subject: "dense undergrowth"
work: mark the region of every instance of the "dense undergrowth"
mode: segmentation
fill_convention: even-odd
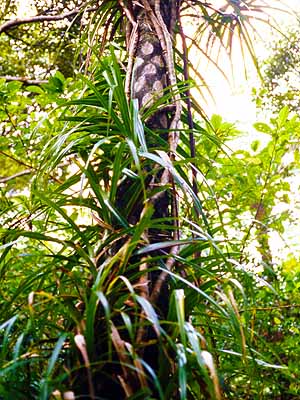
[[[134,103],[128,104],[123,87],[123,77],[113,53],[100,61],[94,79],[81,77],[70,101],[59,100],[60,106],[31,133],[30,142],[42,147],[36,162],[36,174],[31,180],[29,192],[3,193],[1,200],[1,251],[0,266],[1,286],[0,397],[4,399],[59,399],[71,392],[78,398],[116,399],[126,397],[132,399],[296,399],[299,394],[299,371],[295,350],[299,326],[297,321],[299,302],[299,269],[295,260],[274,267],[265,239],[269,232],[260,226],[279,231],[288,214],[273,219],[272,210],[278,193],[290,190],[280,177],[283,155],[289,151],[291,131],[298,141],[299,119],[290,117],[285,108],[271,125],[257,124],[257,128],[270,135],[269,145],[260,149],[258,142],[248,151],[230,152],[227,143],[239,134],[234,126],[215,116],[204,124],[196,121],[194,130],[197,146],[196,159],[192,160],[188,152],[189,131],[184,125],[175,161],[169,158],[165,141],[143,125]],[[181,235],[179,241],[161,240],[148,244],[148,232],[168,232],[174,228],[169,218],[153,219],[152,192],[145,183],[160,167],[170,169],[180,201],[179,218]],[[166,279],[155,299],[146,295],[150,274]],[[139,197],[143,200],[143,213],[135,224],[128,223],[128,218]],[[258,261],[253,261],[247,246],[258,239]],[[195,195],[191,182],[192,168],[197,168],[199,193]],[[50,89],[30,89],[43,99]],[[122,184],[122,202],[120,206],[118,190]],[[295,168],[293,163],[286,171],[286,176]],[[40,131],[47,135],[40,144]],[[244,216],[252,211],[250,223]],[[265,214],[257,215],[263,205]],[[158,186],[157,193],[168,189]],[[126,179],[132,183],[124,189]],[[149,140],[157,145],[146,146]]]

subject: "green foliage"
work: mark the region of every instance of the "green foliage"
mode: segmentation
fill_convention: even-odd
[[[294,27],[286,30],[284,35],[276,43],[272,42],[270,51],[271,55],[267,59],[262,61],[262,83],[260,87],[254,90],[254,97],[259,108],[266,110],[267,109],[275,113],[279,111],[284,106],[288,106],[291,111],[299,111],[299,86],[300,88],[299,73],[300,64],[298,38],[299,36],[299,27]]]
[[[288,263],[281,265],[282,260],[277,260],[273,255],[270,239],[275,232],[280,235],[285,233],[286,226],[293,226],[295,209],[289,205],[293,202],[291,186],[296,180],[299,169],[299,160],[293,149],[299,145],[300,122],[298,117],[289,115],[288,109],[284,107],[276,118],[271,119],[270,123],[255,123],[255,129],[268,137],[262,145],[259,140],[255,140],[248,151],[239,149],[229,152],[228,148],[215,144],[209,136],[199,143],[198,150],[199,154],[213,155],[213,167],[205,160],[199,157],[196,164],[203,175],[203,182],[201,186],[204,208],[210,210],[210,222],[217,226],[221,218],[223,226],[222,233],[228,241],[228,247],[240,251],[236,261],[241,269],[246,270],[256,278],[259,288],[253,291],[249,282],[244,285],[244,290],[251,290],[246,296],[247,302],[242,307],[241,321],[249,323],[248,339],[255,350],[266,356],[267,352],[277,359],[288,365],[288,369],[278,373],[263,372],[260,366],[264,363],[258,363],[253,371],[253,378],[249,380],[247,373],[243,374],[239,360],[236,367],[237,375],[233,374],[234,362],[230,359],[230,368],[225,357],[221,370],[230,370],[230,387],[225,387],[233,397],[243,398],[246,385],[254,398],[274,398],[283,394],[289,398],[299,395],[297,362],[290,352],[290,346],[297,347],[295,333],[290,334],[286,332],[298,332],[299,325],[295,317],[298,313],[299,305],[297,290],[298,272],[287,271]],[[222,123],[220,118],[214,116],[208,130],[213,131],[220,137],[225,136],[229,141],[227,145],[236,147],[237,141],[231,140],[235,133],[230,125]],[[296,265],[297,261],[292,257],[291,265]],[[216,201],[220,212],[216,215]],[[227,373],[223,381],[227,384]],[[252,250],[256,246],[256,256]],[[239,274],[238,281],[243,282]]]
[[[8,34],[0,34],[0,76],[18,76],[22,77],[43,78],[48,77],[50,73],[57,70],[61,71],[66,77],[70,77],[74,75],[74,69],[78,68],[78,63],[74,63],[76,50],[79,40],[80,28],[80,24],[85,24],[81,17],[75,18],[73,17],[58,22],[47,21],[41,24],[27,24],[21,25],[9,31]],[[54,0],[50,2],[44,1],[24,2],[25,11],[30,15],[61,15],[73,9],[73,8],[82,6],[82,1],[68,3]],[[14,1],[8,1],[5,8],[0,16],[0,23],[3,23],[10,19],[16,19],[15,14],[18,9],[18,2]]]
[[[141,386],[131,398],[218,398],[221,389],[225,398],[243,397],[246,392],[254,398],[281,393],[297,392],[297,383],[288,374],[286,358],[292,342],[284,338],[281,350],[272,338],[278,327],[276,313],[269,319],[258,319],[256,309],[279,301],[268,287],[265,278],[239,264],[241,243],[221,236],[232,226],[238,232],[243,231],[242,225],[236,225],[242,215],[264,192],[268,219],[277,192],[281,191],[283,183],[278,180],[281,158],[289,147],[291,131],[297,136],[299,124],[297,118],[289,119],[285,109],[271,126],[256,124],[257,129],[269,132],[270,142],[261,151],[257,143],[253,144],[253,154],[239,151],[228,156],[223,150],[226,141],[237,134],[234,127],[215,115],[205,129],[199,126],[198,154],[206,154],[207,158],[200,157],[197,166],[211,186],[201,186],[202,206],[208,219],[197,218],[190,206],[189,164],[184,161],[185,147],[179,148],[179,157],[170,170],[177,182],[178,191],[182,193],[181,210],[187,216],[181,220],[184,236],[181,240],[175,268],[172,272],[165,269],[169,258],[167,251],[163,257],[157,252],[166,248],[166,243],[147,244],[144,232],[154,228],[171,229],[167,221],[151,219],[153,211],[149,203],[136,225],[126,223],[131,210],[130,200],[143,194],[145,201],[152,195],[143,184],[154,168],[149,159],[165,166],[166,159],[163,151],[145,149],[144,131],[137,127],[134,107],[129,108],[120,85],[121,73],[113,55],[99,63],[95,83],[84,78],[85,91],[82,97],[68,102],[62,115],[67,124],[62,132],[52,132],[38,162],[42,166],[32,185],[30,198],[12,198],[11,202],[18,210],[14,219],[5,221],[3,213],[1,270],[2,364],[0,394],[5,398],[49,398],[53,392],[73,391],[91,396],[93,390],[101,394],[103,389],[96,382],[108,382],[112,392],[120,386],[113,374],[113,365],[118,362],[127,373],[129,389],[132,381],[139,381]],[[158,311],[143,295],[139,288],[144,260],[142,254],[147,254],[147,263],[153,271],[166,271],[173,296],[168,307],[168,317],[162,320]],[[159,369],[155,372],[140,354],[139,332],[152,326],[154,330],[153,340],[159,353]],[[130,175],[136,183],[124,193],[125,204],[121,209],[116,200],[117,184]],[[61,164],[67,158],[71,167],[63,183],[49,179],[50,174],[59,177]],[[230,211],[227,216],[224,210],[216,214],[216,201],[221,210],[225,205]],[[297,374],[295,361],[288,367]],[[188,132],[182,130],[183,143]],[[268,321],[275,322],[275,329],[271,328]],[[253,195],[242,197],[246,190]],[[111,252],[118,242],[117,253]],[[51,86],[49,96],[54,92]]]
[[[3,79],[0,80],[0,121],[2,132],[0,139],[0,157],[3,174],[1,177],[5,181],[4,192],[23,190],[28,183],[28,180],[38,171],[39,167],[38,159],[42,149],[55,133],[62,129],[63,123],[58,119],[62,111],[55,107],[65,101],[66,94],[69,98],[76,95],[81,88],[80,84],[74,83],[70,78],[66,80],[60,72],[56,72],[49,80],[49,82],[38,86],[25,86],[20,82],[15,81],[7,82]],[[66,166],[59,171],[61,175]],[[58,178],[53,175],[53,179]]]
[[[56,70],[46,84],[26,86],[15,82],[0,81],[1,154],[6,179],[28,168],[29,174],[1,182],[0,245],[0,397],[4,399],[63,399],[71,391],[76,397],[118,399],[126,395],[130,399],[290,399],[299,397],[299,358],[294,349],[298,347],[299,271],[297,257],[291,257],[281,264],[274,260],[269,242],[271,232],[283,233],[286,225],[293,217],[287,206],[284,212],[273,212],[278,203],[288,206],[292,183],[299,166],[299,155],[293,151],[299,140],[300,121],[285,108],[268,123],[255,123],[256,131],[269,138],[264,146],[257,138],[248,150],[231,150],[240,134],[234,126],[215,114],[209,121],[198,120],[196,111],[193,132],[197,142],[195,159],[190,156],[187,113],[184,109],[181,138],[175,159],[170,158],[166,141],[147,127],[146,120],[160,105],[171,101],[169,92],[141,116],[134,101],[128,102],[123,88],[124,72],[121,68],[124,54],[118,44],[114,49],[91,57],[92,76],[78,74],[74,80]],[[170,172],[179,198],[180,239],[170,240],[168,233],[174,231],[174,217],[156,218],[153,199],[170,189],[168,184],[149,187],[148,183],[162,167]],[[164,296],[164,287],[158,289],[161,298],[149,297],[146,292],[152,276],[166,279],[169,295]],[[217,12],[211,28],[223,38],[227,36],[219,24],[228,22],[232,26],[235,14],[225,16]],[[101,3],[100,17],[105,21],[116,1]],[[192,170],[197,171],[198,194],[192,188]],[[111,20],[117,29],[120,11],[118,7]],[[137,203],[141,208],[138,219],[134,220]],[[240,14],[242,6],[237,4],[234,11]],[[251,246],[256,248],[258,255],[254,258]],[[294,155],[291,161],[286,161],[286,155]]]
[[[214,159],[214,168],[199,166],[206,179],[213,187],[218,197],[218,203],[222,211],[222,216],[224,220],[234,221],[234,225],[240,233],[248,230],[247,221],[249,212],[253,222],[251,226],[261,224],[268,232],[272,229],[282,233],[284,221],[292,215],[285,211],[280,215],[272,213],[273,207],[280,202],[289,205],[290,181],[297,175],[298,164],[297,155],[294,156],[294,148],[299,144],[300,132],[299,119],[295,116],[289,118],[288,109],[284,107],[276,118],[272,119],[270,125],[263,123],[254,124],[255,129],[267,138],[267,144],[262,145],[258,139],[252,142],[250,150],[235,150],[228,155],[210,142],[210,144],[204,143],[204,151],[200,146],[199,153],[212,155]],[[209,200],[208,189],[204,189],[203,200],[213,203],[214,199]],[[229,140],[232,136],[230,129],[224,123],[223,128]],[[221,130],[212,124],[210,129],[213,128],[218,136],[222,136]],[[237,140],[232,145],[236,147]]]

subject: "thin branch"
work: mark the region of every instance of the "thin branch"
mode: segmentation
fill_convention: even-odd
[[[240,310],[240,312],[257,311],[269,311],[281,309],[287,309],[296,308],[300,308],[300,304],[290,304],[286,305],[269,306],[263,307],[256,307],[244,309]]]
[[[16,76],[11,76],[7,75],[9,76],[0,76],[0,79],[5,79],[7,82],[16,81],[22,82],[26,85],[38,85],[48,83],[48,80],[46,80],[32,79],[28,77]]]
[[[21,160],[20,160],[12,155],[8,153],[7,153],[4,151],[0,150],[0,155],[4,155],[2,156],[7,157],[11,159],[17,163],[31,169],[36,169],[37,171],[37,169],[28,164]]]
[[[23,161],[20,160],[12,155],[1,150],[0,151],[0,155],[2,155],[5,157],[7,157],[14,161],[20,165],[22,165],[33,171],[38,171],[38,168],[35,167],[28,164]],[[61,184],[62,183],[59,179],[52,175],[49,175],[51,179],[52,179],[56,182]]]
[[[5,183],[9,181],[25,175],[28,175],[32,173],[32,170],[28,169],[26,170],[24,170],[13,175],[6,177],[0,178],[0,184],[3,183]]]
[[[49,21],[58,21],[72,17],[77,15],[83,12],[83,10],[77,8],[73,10],[62,14],[56,15],[39,15],[21,19],[20,18],[13,20],[8,21],[1,25],[0,28],[0,34],[5,33],[10,30],[18,26],[26,24],[39,23]],[[87,12],[96,11],[96,10],[95,6],[94,8],[89,8],[85,11]]]

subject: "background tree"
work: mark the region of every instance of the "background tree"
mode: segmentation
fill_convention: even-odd
[[[45,1],[37,1],[22,3],[15,1],[7,1],[2,3],[1,10],[1,17],[2,25],[0,29],[1,66],[0,73],[3,76],[10,76],[31,79],[46,79],[53,71],[58,70],[66,77],[73,76],[80,64],[76,55],[80,32],[88,21],[82,20],[82,14],[84,2],[80,1],[65,2],[53,0],[49,2]],[[19,11],[19,15],[17,22],[14,15]],[[20,14],[22,11],[27,13],[24,15]]]
[[[297,112],[299,108],[299,50],[298,43],[299,29],[296,25],[286,29],[285,35],[280,37],[276,42],[270,45],[270,56],[266,59],[262,61],[262,84],[260,88],[253,90],[257,105],[262,109],[276,113],[284,106],[288,106],[290,110]]]

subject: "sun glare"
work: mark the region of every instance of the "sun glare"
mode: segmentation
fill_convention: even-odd
[[[25,18],[30,16],[35,15],[35,7],[32,0],[19,0],[18,3],[17,13],[16,17],[19,18]]]

